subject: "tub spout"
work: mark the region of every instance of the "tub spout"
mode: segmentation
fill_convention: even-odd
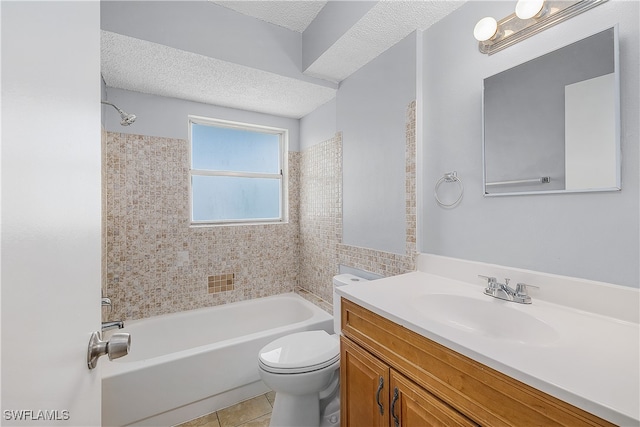
[[[105,331],[113,329],[120,329],[124,328],[124,321],[112,321],[108,322],[102,322],[102,331]]]

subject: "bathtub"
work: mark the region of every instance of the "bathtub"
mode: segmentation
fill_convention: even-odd
[[[322,329],[333,334],[333,317],[295,293],[274,296],[126,322],[124,329],[114,332],[130,332],[131,346],[129,355],[113,361],[101,360],[102,370],[102,426],[138,425],[143,426],[172,425],[192,419],[269,391],[259,377],[257,365],[257,353],[265,345],[274,339],[293,332]]]

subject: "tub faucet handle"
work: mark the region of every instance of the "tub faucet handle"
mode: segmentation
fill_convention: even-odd
[[[110,298],[103,297],[101,300],[101,305],[102,307],[107,306],[111,307],[112,304]]]

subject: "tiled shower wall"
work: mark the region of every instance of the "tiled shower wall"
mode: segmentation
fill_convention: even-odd
[[[184,140],[104,132],[103,169],[104,215],[104,255],[103,294],[113,301],[112,309],[103,311],[106,319],[128,320],[294,291],[331,312],[333,277],[343,265],[389,276],[414,270],[416,246],[416,178],[415,101],[407,109],[406,132],[406,253],[396,254],[342,244],[342,137],[341,133],[302,152],[289,152],[289,220],[287,224],[211,227],[189,227],[189,175],[188,142]]]
[[[104,153],[105,233],[106,257],[103,291],[113,301],[111,312],[105,314],[109,319],[128,320],[294,291],[297,282],[299,251],[298,237],[299,229],[298,210],[300,153],[289,152],[289,222],[285,224],[213,227],[191,227],[189,207],[189,167],[188,142],[183,140],[106,132]]]
[[[325,300],[319,304],[330,309],[332,301],[332,276],[338,273],[339,264],[387,276],[400,274],[415,270],[416,234],[416,105],[415,100],[407,108],[405,141],[406,240],[405,254],[397,254],[371,249],[351,246],[342,243],[342,134],[338,133],[335,137],[311,147],[302,153],[301,167],[300,230],[301,259],[299,287]]]
[[[338,244],[342,238],[342,134],[338,133],[335,137],[315,145],[302,152],[300,174],[300,248],[299,287],[330,303],[332,302],[332,277],[338,273],[337,254]]]

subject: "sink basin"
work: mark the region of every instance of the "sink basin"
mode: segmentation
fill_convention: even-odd
[[[412,305],[420,314],[432,320],[447,326],[472,334],[529,345],[541,346],[550,344],[558,340],[558,334],[554,328],[540,319],[521,310],[515,309],[508,305],[516,303],[502,301],[488,296],[486,300],[451,294],[427,294],[414,299]]]

